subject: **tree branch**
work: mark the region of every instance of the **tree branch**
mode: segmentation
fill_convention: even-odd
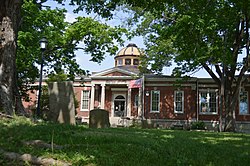
[[[218,74],[221,79],[222,75],[221,69],[220,69],[218,64],[215,65],[215,66],[217,74]]]
[[[236,64],[237,62],[238,56],[238,52],[240,48],[242,37],[243,39],[244,33],[244,18],[242,21],[237,24],[236,30],[236,34],[233,48],[233,64]],[[236,66],[235,66],[233,67],[232,68],[231,73],[231,77],[234,77],[236,70]],[[241,27],[241,29],[238,28]]]
[[[221,80],[220,82],[220,80],[208,66],[206,63],[203,63],[202,65],[203,67],[209,74],[220,87]]]

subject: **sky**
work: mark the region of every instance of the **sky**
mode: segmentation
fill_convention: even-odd
[[[99,64],[95,62],[90,61],[91,57],[90,55],[85,53],[82,51],[76,51],[76,60],[82,69],[91,71],[90,72],[96,72],[104,70],[110,68],[114,67],[114,56],[106,55],[104,60]],[[69,4],[65,3],[65,6],[60,6],[66,8],[67,12],[66,17],[66,21],[69,22],[74,22],[76,17],[86,15],[82,12],[78,14],[73,13],[73,7],[68,5]],[[125,41],[124,46],[126,46],[130,43],[135,43],[138,47],[139,48],[144,48],[145,50],[145,46],[143,43],[143,38],[141,37],[134,37],[129,41]],[[205,78],[210,77],[206,71],[202,70],[190,76],[196,77],[200,77]],[[175,65],[172,66],[163,68],[163,74],[168,75],[170,75]],[[45,4],[52,7],[50,8],[60,7],[58,4],[53,1],[49,1]],[[114,20],[113,20],[106,22],[110,25],[113,26],[119,24],[120,20],[118,19]],[[118,46],[119,48],[119,50],[123,48],[124,47]]]

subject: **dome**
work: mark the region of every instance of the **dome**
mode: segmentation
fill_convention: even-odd
[[[137,46],[136,44],[132,43],[129,44],[118,52],[116,56],[116,57],[119,56],[139,56],[141,55],[140,51]]]
[[[125,47],[120,50],[117,54],[114,59],[115,59],[115,67],[119,67],[124,66],[127,68],[128,67],[135,67],[137,68],[140,62],[140,58],[139,57],[141,54],[140,50],[138,48],[135,43],[130,43]]]

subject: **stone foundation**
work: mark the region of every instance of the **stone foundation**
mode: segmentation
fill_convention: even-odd
[[[171,129],[190,129],[192,121],[191,121],[183,120],[174,120],[156,119],[144,119],[146,120],[142,120],[142,127],[145,128],[154,128]],[[243,122],[237,121],[236,124],[236,131],[239,132],[250,133],[250,122]],[[219,128],[219,122],[217,121],[203,121],[205,124],[206,130],[210,131],[214,131],[217,132]],[[194,123],[196,121],[194,120],[193,120]]]

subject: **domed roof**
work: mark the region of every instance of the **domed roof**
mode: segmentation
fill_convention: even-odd
[[[120,50],[117,54],[116,57],[121,56],[132,56],[130,55],[135,56],[139,56],[141,55],[140,51],[137,46],[136,44],[132,43],[129,44],[125,47]]]

